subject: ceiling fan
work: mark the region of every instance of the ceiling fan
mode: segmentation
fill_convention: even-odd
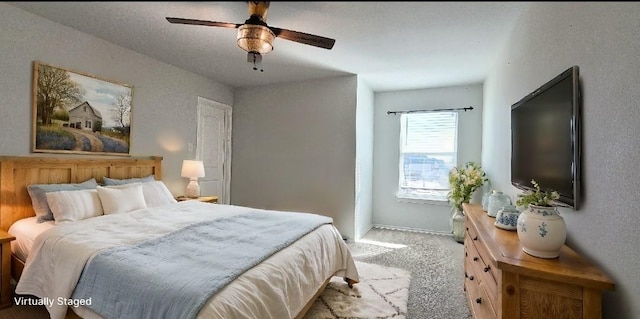
[[[316,35],[285,29],[274,27],[267,25],[266,20],[270,2],[268,1],[248,1],[249,17],[243,24],[178,18],[170,17],[166,18],[170,23],[219,27],[238,29],[237,41],[237,45],[244,50],[248,52],[247,61],[254,64],[253,70],[257,70],[261,63],[262,55],[267,53],[273,50],[273,41],[277,37],[296,42],[331,50],[336,40]]]

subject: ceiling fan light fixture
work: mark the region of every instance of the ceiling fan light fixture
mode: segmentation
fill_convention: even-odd
[[[272,51],[273,49],[272,43],[276,36],[268,27],[260,25],[250,24],[244,24],[238,28],[237,44],[239,47],[248,52],[256,52],[261,54],[265,54]]]

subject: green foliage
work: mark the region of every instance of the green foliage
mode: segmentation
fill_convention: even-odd
[[[523,194],[519,195],[519,199],[517,200],[516,205],[526,207],[530,205],[530,204],[540,206],[550,207],[554,206],[553,201],[559,199],[559,195],[556,191],[550,190],[545,191],[541,191],[539,184],[534,180],[532,178],[531,182],[535,189],[535,191],[530,191]]]
[[[64,109],[62,110],[58,109],[53,113],[52,118],[53,120],[57,120],[65,122],[68,122],[69,120],[69,113],[65,110]]]
[[[477,163],[469,162],[462,168],[454,167],[449,173],[449,180],[450,190],[448,194],[449,199],[457,209],[462,209],[462,203],[468,203],[476,190],[488,181],[486,174]]]
[[[39,63],[37,70],[37,90],[36,94],[37,116],[37,122],[46,125],[51,124],[54,111],[62,109],[79,101],[84,93],[83,88],[71,79],[67,71]]]

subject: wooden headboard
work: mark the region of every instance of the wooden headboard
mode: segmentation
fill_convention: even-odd
[[[111,158],[69,158],[47,157],[20,157],[0,156],[0,230],[7,231],[16,220],[36,215],[31,204],[31,199],[27,191],[27,186],[32,184],[77,183],[83,182],[93,177],[101,184],[104,176],[111,178],[121,179],[147,176],[153,174],[157,180],[161,180],[161,167],[162,157],[155,156],[143,157]]]

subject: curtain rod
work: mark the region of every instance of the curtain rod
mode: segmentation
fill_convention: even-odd
[[[398,114],[419,113],[435,112],[448,111],[470,111],[474,109],[471,105],[470,107],[458,108],[437,109],[429,110],[420,110],[400,111],[387,111],[387,114],[394,114],[392,115]]]

